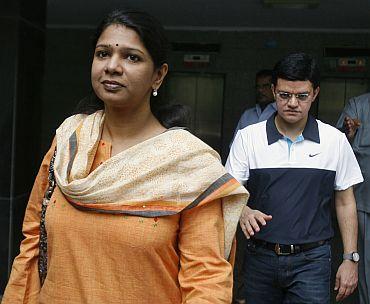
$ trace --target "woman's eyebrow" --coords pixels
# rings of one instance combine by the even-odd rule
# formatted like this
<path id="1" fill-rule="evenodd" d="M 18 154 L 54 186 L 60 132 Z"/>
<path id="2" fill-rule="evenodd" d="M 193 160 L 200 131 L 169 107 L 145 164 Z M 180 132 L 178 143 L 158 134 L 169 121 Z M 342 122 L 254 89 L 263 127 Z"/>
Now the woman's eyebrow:
<path id="1" fill-rule="evenodd" d="M 124 48 L 125 50 L 130 51 L 136 51 L 141 53 L 144 54 L 144 52 L 139 49 L 135 48 L 128 47 Z M 112 45 L 110 44 L 99 44 L 94 48 L 103 47 L 108 48 L 112 48 Z"/>

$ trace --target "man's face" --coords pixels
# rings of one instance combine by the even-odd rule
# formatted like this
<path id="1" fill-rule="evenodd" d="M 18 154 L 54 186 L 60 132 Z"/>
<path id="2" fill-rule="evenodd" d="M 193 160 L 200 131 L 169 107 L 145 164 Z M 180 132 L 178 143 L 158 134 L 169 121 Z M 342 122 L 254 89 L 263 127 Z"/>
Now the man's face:
<path id="1" fill-rule="evenodd" d="M 278 78 L 277 82 L 276 87 L 272 86 L 276 102 L 278 114 L 286 123 L 293 124 L 297 123 L 307 118 L 310 108 L 312 104 L 317 96 L 319 92 L 319 86 L 314 90 L 311 82 L 307 80 L 308 81 L 291 81 Z"/>
<path id="2" fill-rule="evenodd" d="M 271 87 L 271 78 L 270 76 L 266 76 L 264 77 L 260 77 L 256 79 L 256 103 L 266 105 L 274 101 L 273 93 Z"/>

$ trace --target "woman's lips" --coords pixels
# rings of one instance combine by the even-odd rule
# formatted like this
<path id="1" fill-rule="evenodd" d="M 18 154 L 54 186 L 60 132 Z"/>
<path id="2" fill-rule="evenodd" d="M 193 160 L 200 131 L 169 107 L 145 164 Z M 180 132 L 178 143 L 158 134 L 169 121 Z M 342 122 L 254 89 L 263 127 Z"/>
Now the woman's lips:
<path id="1" fill-rule="evenodd" d="M 120 89 L 126 86 L 116 81 L 106 80 L 105 80 L 101 82 L 106 90 L 113 91 L 115 91 Z"/>

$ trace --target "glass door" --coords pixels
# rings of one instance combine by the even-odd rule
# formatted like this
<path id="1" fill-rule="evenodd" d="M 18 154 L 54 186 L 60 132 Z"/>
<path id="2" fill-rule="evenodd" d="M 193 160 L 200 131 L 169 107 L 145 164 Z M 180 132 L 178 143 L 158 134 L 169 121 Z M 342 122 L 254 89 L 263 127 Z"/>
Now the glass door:
<path id="1" fill-rule="evenodd" d="M 351 78 L 353 79 L 337 78 L 327 78 L 321 81 L 320 90 L 318 109 L 318 119 L 330 124 L 335 125 L 343 108 L 345 104 L 349 99 L 349 98 L 363 94 L 369 91 L 370 85 L 370 79 L 359 79 Z"/>
<path id="2" fill-rule="evenodd" d="M 192 133 L 200 138 L 214 149 L 220 152 L 221 148 L 222 122 L 223 101 L 224 87 L 224 76 L 221 74 L 208 74 L 182 73 L 176 72 L 169 75 L 164 84 L 162 91 L 162 103 L 177 104 L 182 104 L 188 106 L 190 110 L 190 128 Z"/>

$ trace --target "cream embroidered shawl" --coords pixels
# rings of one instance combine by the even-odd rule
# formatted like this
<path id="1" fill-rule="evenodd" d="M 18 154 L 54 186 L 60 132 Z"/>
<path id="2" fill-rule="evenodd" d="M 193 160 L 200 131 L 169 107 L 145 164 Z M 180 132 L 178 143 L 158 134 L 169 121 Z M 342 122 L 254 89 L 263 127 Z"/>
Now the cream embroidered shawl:
<path id="1" fill-rule="evenodd" d="M 104 111 L 99 111 L 89 115 L 78 114 L 67 118 L 58 129 L 56 133 L 57 151 L 54 168 L 55 179 L 60 189 L 66 197 L 76 208 L 98 212 L 115 213 L 123 213 L 146 217 L 154 217 L 170 215 L 178 213 L 185 209 L 196 207 L 221 197 L 223 210 L 225 233 L 225 258 L 229 257 L 233 238 L 242 209 L 246 204 L 249 194 L 234 178 L 225 171 L 216 152 L 200 140 L 183 129 L 170 130 L 138 144 L 112 157 L 90 173 L 91 168 L 101 135 L 104 118 Z"/>

